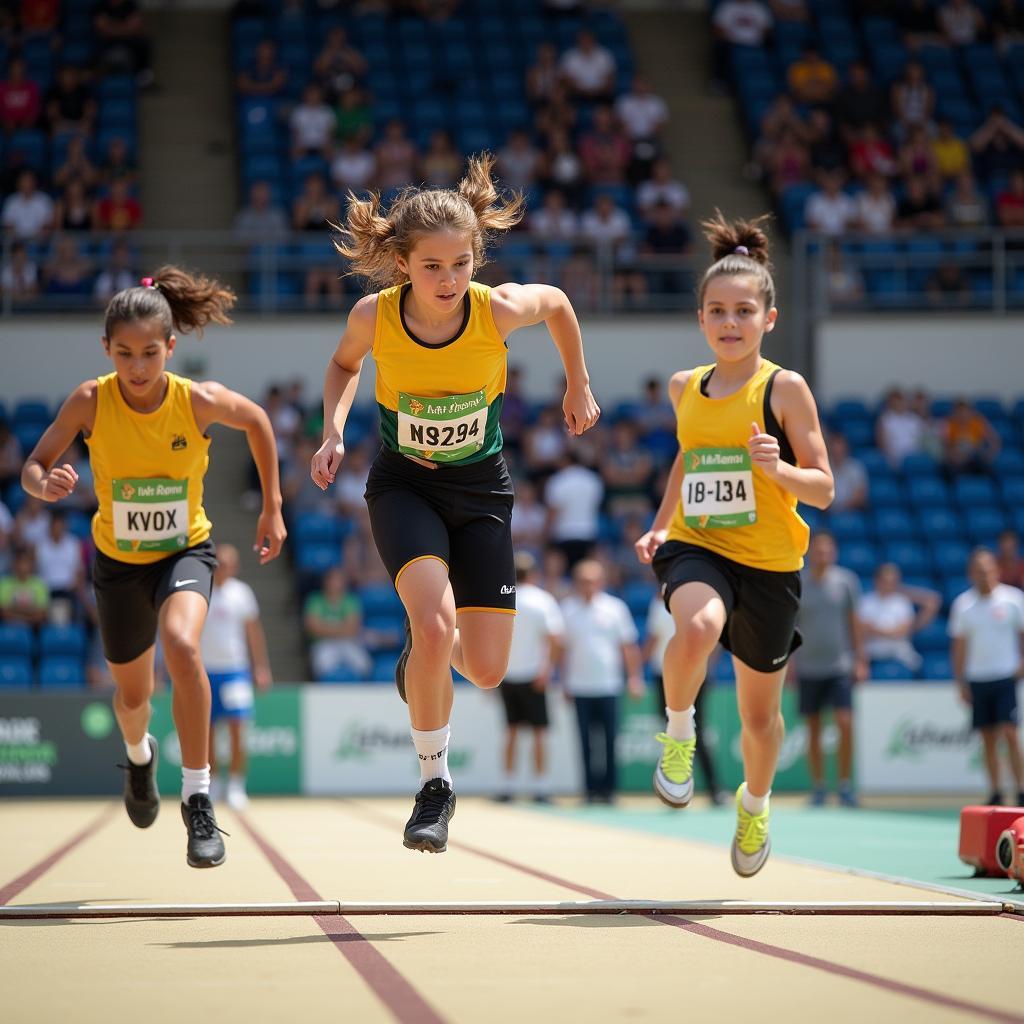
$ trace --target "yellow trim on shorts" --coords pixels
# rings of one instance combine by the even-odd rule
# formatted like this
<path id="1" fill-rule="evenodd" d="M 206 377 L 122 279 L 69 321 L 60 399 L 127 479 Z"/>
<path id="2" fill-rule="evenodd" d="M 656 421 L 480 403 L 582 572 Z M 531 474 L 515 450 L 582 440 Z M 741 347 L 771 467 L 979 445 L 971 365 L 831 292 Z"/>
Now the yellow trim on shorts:
<path id="1" fill-rule="evenodd" d="M 449 566 L 443 559 L 436 555 L 430 554 L 417 556 L 405 563 L 398 572 L 395 577 L 394 584 L 396 588 L 401 577 L 408 567 L 419 561 L 427 559 L 434 559 L 440 562 L 445 568 L 449 572 Z"/>
<path id="2" fill-rule="evenodd" d="M 515 615 L 517 614 L 516 609 L 501 608 L 495 607 L 457 607 L 457 613 L 466 612 L 492 612 Z"/>

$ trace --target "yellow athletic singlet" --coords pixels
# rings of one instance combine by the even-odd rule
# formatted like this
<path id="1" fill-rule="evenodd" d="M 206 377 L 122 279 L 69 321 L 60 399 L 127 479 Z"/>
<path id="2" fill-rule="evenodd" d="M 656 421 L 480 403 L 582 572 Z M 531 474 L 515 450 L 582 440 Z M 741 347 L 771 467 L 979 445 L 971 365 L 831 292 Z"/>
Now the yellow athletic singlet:
<path id="1" fill-rule="evenodd" d="M 86 439 L 99 507 L 93 519 L 92 532 L 97 548 L 112 559 L 137 564 L 150 563 L 207 540 L 212 529 L 203 507 L 203 480 L 208 464 L 209 438 L 200 434 L 191 405 L 191 380 L 167 372 L 168 389 L 160 408 L 145 414 L 131 410 L 121 394 L 115 372 L 98 378 L 96 417 L 92 434 Z"/>
<path id="2" fill-rule="evenodd" d="M 695 367 L 677 406 L 677 435 L 683 456 L 684 474 L 680 499 L 668 531 L 668 538 L 704 547 L 742 565 L 770 571 L 795 571 L 801 569 L 810 531 L 796 511 L 797 498 L 752 466 L 747 444 L 754 421 L 765 429 L 765 388 L 777 365 L 763 359 L 760 367 L 744 386 L 727 398 L 713 399 L 702 393 L 702 382 L 713 366 Z M 786 451 L 786 438 L 779 436 L 780 446 Z"/>
<path id="3" fill-rule="evenodd" d="M 375 333 L 372 351 L 376 364 L 376 396 L 383 444 L 394 451 L 445 464 L 469 464 L 498 452 L 503 446 L 499 423 L 507 372 L 507 347 L 494 322 L 490 305 L 490 287 L 471 282 L 464 300 L 464 317 L 460 328 L 451 340 L 431 345 L 416 338 L 406 325 L 403 309 L 410 285 L 400 285 L 381 291 L 378 296 Z"/>

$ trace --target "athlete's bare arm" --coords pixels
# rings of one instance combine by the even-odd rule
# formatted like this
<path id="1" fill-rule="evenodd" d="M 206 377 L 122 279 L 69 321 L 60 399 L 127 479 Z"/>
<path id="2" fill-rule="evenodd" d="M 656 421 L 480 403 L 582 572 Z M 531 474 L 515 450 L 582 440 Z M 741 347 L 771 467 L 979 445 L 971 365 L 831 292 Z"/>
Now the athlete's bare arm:
<path id="1" fill-rule="evenodd" d="M 26 492 L 44 501 L 55 502 L 67 497 L 73 491 L 79 476 L 71 464 L 54 465 L 80 432 L 89 435 L 92 431 L 96 416 L 98 382 L 94 379 L 82 383 L 63 403 L 55 420 L 47 429 L 25 462 L 21 476 L 21 483 Z"/>
<path id="2" fill-rule="evenodd" d="M 507 283 L 491 291 L 491 308 L 497 330 L 504 337 L 522 327 L 545 323 L 560 357 L 566 377 L 567 387 L 563 408 L 566 423 L 571 433 L 579 435 L 594 425 L 600 416 L 600 410 L 591 392 L 579 324 L 569 299 L 560 289 L 548 285 Z"/>
<path id="3" fill-rule="evenodd" d="M 349 313 L 346 328 L 328 365 L 325 377 L 323 394 L 324 410 L 324 441 L 311 461 L 311 478 L 324 491 L 334 480 L 344 454 L 343 431 L 357 391 L 363 361 L 372 348 L 376 325 L 377 293 L 359 299 Z"/>
<path id="4" fill-rule="evenodd" d="M 797 465 L 793 466 L 781 460 L 778 439 L 764 432 L 762 425 L 753 422 L 748 446 L 754 465 L 801 501 L 821 509 L 828 508 L 834 497 L 834 483 L 814 399 L 804 377 L 792 371 L 783 370 L 776 377 L 771 397 L 771 407 L 789 442 L 797 459 Z"/>
<path id="5" fill-rule="evenodd" d="M 277 447 L 269 417 L 258 404 L 216 382 L 193 382 L 191 389 L 192 407 L 198 429 L 205 434 L 211 424 L 217 423 L 244 432 L 260 477 L 263 499 L 261 512 L 258 520 L 254 550 L 260 555 L 260 564 L 265 564 L 278 556 L 287 534 L 281 512 L 282 502 L 279 477 Z"/>

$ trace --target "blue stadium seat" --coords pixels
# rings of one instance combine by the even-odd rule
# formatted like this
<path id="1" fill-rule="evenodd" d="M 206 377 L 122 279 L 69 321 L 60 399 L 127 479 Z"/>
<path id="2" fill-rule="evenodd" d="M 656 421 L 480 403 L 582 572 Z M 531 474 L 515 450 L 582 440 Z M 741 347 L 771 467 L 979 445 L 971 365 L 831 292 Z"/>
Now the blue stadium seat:
<path id="1" fill-rule="evenodd" d="M 899 661 L 885 659 L 872 661 L 870 668 L 870 681 L 882 683 L 913 680 L 917 677 L 917 673 Z"/>
<path id="2" fill-rule="evenodd" d="M 66 656 L 79 659 L 83 657 L 86 651 L 86 634 L 83 626 L 76 624 L 71 624 L 66 626 L 46 625 L 41 628 L 39 638 L 39 650 L 47 656 Z"/>
<path id="3" fill-rule="evenodd" d="M 968 536 L 972 543 L 993 546 L 1000 532 L 1007 528 L 1007 518 L 1001 507 L 993 505 L 968 508 L 965 512 L 964 518 Z"/>
<path id="4" fill-rule="evenodd" d="M 343 664 L 335 667 L 328 672 L 317 677 L 317 681 L 323 683 L 336 683 L 340 684 L 351 683 L 358 683 L 366 681 L 363 674 L 349 666 Z"/>
<path id="5" fill-rule="evenodd" d="M 953 493 L 955 501 L 964 508 L 973 506 L 994 504 L 999 500 L 994 482 L 989 477 L 975 476 L 960 476 L 953 481 Z"/>
<path id="6" fill-rule="evenodd" d="M 931 548 L 933 564 L 936 570 L 942 577 L 961 579 L 964 575 L 971 548 L 969 544 L 964 541 L 947 539 L 932 544 Z"/>
<path id="7" fill-rule="evenodd" d="M 867 518 L 864 513 L 853 511 L 835 512 L 830 518 L 829 527 L 838 542 L 855 539 L 865 539 L 868 535 Z"/>
<path id="8" fill-rule="evenodd" d="M 32 673 L 31 662 L 28 657 L 9 655 L 0 655 L 0 688 L 26 688 L 32 685 Z"/>
<path id="9" fill-rule="evenodd" d="M 872 487 L 881 478 L 893 478 L 893 470 L 885 456 L 879 449 L 871 447 L 856 452 L 856 456 L 864 466 L 870 477 L 870 483 Z"/>
<path id="10" fill-rule="evenodd" d="M 404 610 L 400 599 L 393 586 L 389 583 L 368 584 L 358 590 L 364 616 L 394 613 L 404 615 Z"/>
<path id="11" fill-rule="evenodd" d="M 948 653 L 949 639 L 945 620 L 937 618 L 915 634 L 913 640 L 915 648 L 921 653 L 937 652 Z"/>
<path id="12" fill-rule="evenodd" d="M 339 544 L 325 543 L 295 544 L 295 562 L 297 570 L 302 574 L 309 577 L 318 577 L 331 568 L 341 563 L 341 552 Z"/>
<path id="13" fill-rule="evenodd" d="M 912 453 L 905 458 L 901 467 L 903 473 L 908 479 L 917 476 L 937 475 L 939 471 L 938 463 L 934 457 L 924 452 Z"/>
<path id="14" fill-rule="evenodd" d="M 18 623 L 0 623 L 0 656 L 23 657 L 27 658 L 32 655 L 34 647 L 34 635 L 32 630 L 29 626 Z"/>
<path id="15" fill-rule="evenodd" d="M 396 659 L 396 655 L 392 652 L 377 653 L 373 658 L 373 667 L 371 671 L 371 681 L 392 681 L 394 677 Z"/>
<path id="16" fill-rule="evenodd" d="M 932 567 L 930 555 L 926 546 L 920 542 L 910 541 L 897 541 L 893 540 L 882 544 L 882 553 L 884 561 L 897 563 L 904 575 L 915 575 L 930 574 Z"/>
<path id="17" fill-rule="evenodd" d="M 951 502 L 951 495 L 948 485 L 939 477 L 930 475 L 920 476 L 907 474 L 907 495 L 911 504 L 928 508 L 939 508 L 948 507 Z"/>
<path id="18" fill-rule="evenodd" d="M 965 576 L 947 578 L 942 589 L 944 606 L 949 607 L 957 597 L 971 588 L 971 583 Z"/>
<path id="19" fill-rule="evenodd" d="M 1024 507 L 1024 476 L 1007 476 L 1000 479 L 999 488 L 1004 505 L 1009 509 Z"/>
<path id="20" fill-rule="evenodd" d="M 948 653 L 937 651 L 931 651 L 923 654 L 920 679 L 946 682 L 953 679 L 952 665 Z"/>
<path id="21" fill-rule="evenodd" d="M 339 544 L 343 538 L 346 532 L 344 521 L 337 516 L 314 512 L 306 512 L 296 515 L 290 529 L 293 544 L 322 543 Z"/>
<path id="22" fill-rule="evenodd" d="M 849 539 L 838 545 L 838 558 L 839 564 L 860 576 L 871 576 L 879 562 L 878 552 L 874 544 L 866 540 Z"/>
<path id="23" fill-rule="evenodd" d="M 379 613 L 363 617 L 363 627 L 366 632 L 376 634 L 372 641 L 367 640 L 367 645 L 370 652 L 387 651 L 392 652 L 400 649 L 403 644 L 404 613 L 396 614 L 392 612 L 384 614 Z"/>
<path id="24" fill-rule="evenodd" d="M 82 658 L 64 655 L 45 655 L 40 662 L 38 675 L 40 686 L 45 687 L 80 687 L 85 685 L 85 676 Z"/>
<path id="25" fill-rule="evenodd" d="M 965 528 L 959 514 L 947 506 L 936 505 L 919 509 L 918 518 L 923 536 L 929 540 L 959 539 L 965 535 Z"/>
<path id="26" fill-rule="evenodd" d="M 885 477 L 871 477 L 869 485 L 870 504 L 879 509 L 903 511 L 908 503 L 901 482 L 895 478 Z"/>
<path id="27" fill-rule="evenodd" d="M 731 656 L 724 652 L 716 661 L 713 672 L 714 680 L 717 683 L 735 683 L 735 669 Z"/>
<path id="28" fill-rule="evenodd" d="M 876 538 L 883 541 L 892 540 L 910 540 L 918 535 L 918 529 L 913 517 L 905 507 L 881 507 L 873 487 L 871 493 L 872 504 L 876 506 L 871 515 L 874 534 Z"/>

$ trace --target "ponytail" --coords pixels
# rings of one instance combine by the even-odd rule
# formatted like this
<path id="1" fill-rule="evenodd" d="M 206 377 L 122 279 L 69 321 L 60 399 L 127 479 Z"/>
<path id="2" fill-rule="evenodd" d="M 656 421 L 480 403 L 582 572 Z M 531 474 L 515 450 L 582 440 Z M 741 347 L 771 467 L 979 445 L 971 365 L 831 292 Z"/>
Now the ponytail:
<path id="1" fill-rule="evenodd" d="M 762 225 L 771 217 L 767 214 L 750 220 L 742 219 L 727 221 L 720 210 L 716 210 L 715 217 L 702 222 L 705 235 L 710 244 L 713 262 L 704 275 L 699 290 L 699 301 L 702 306 L 707 287 L 712 279 L 721 276 L 749 275 L 756 278 L 767 309 L 775 305 L 776 293 L 769 253 L 769 239 Z"/>

